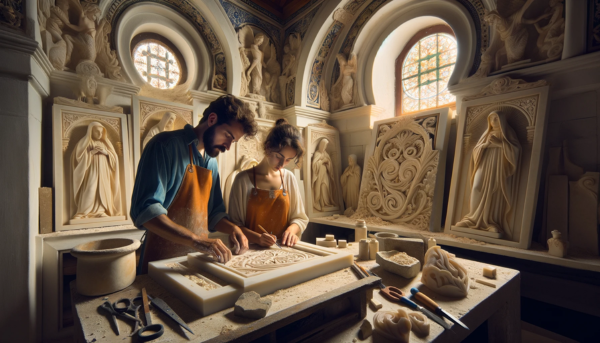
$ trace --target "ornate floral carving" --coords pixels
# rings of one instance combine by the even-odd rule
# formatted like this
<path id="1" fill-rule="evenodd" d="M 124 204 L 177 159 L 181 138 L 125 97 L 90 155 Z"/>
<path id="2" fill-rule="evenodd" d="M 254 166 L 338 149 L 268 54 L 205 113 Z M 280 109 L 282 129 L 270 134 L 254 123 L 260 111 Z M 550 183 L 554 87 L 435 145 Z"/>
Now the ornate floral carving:
<path id="1" fill-rule="evenodd" d="M 230 261 L 226 263 L 226 266 L 234 269 L 246 275 L 255 275 L 276 269 L 282 268 L 314 258 L 318 257 L 317 255 L 310 253 L 294 249 L 264 249 L 250 250 L 245 253 L 246 254 L 234 256 Z"/>
<path id="2" fill-rule="evenodd" d="M 21 0 L 0 1 L 0 22 L 3 26 L 7 26 L 16 29 L 26 30 L 25 29 L 26 20 L 22 20 L 25 18 L 25 2 Z"/>
<path id="3" fill-rule="evenodd" d="M 54 97 L 54 104 L 71 106 L 96 110 L 118 113 L 123 113 L 123 108 L 119 106 L 110 106 L 98 104 L 88 104 L 88 103 L 72 99 L 61 97 Z"/>
<path id="4" fill-rule="evenodd" d="M 264 153 L 262 145 L 268 133 L 268 127 L 259 127 L 258 133 L 253 137 L 249 138 L 245 136 L 237 143 L 236 154 L 236 165 L 240 162 L 242 157 L 245 156 L 250 159 L 253 159 L 257 161 L 261 161 L 264 156 Z"/>
<path id="5" fill-rule="evenodd" d="M 514 99 L 477 106 L 467 108 L 467 114 L 466 123 L 467 129 L 480 114 L 489 112 L 493 109 L 496 109 L 502 106 L 508 106 L 516 108 L 527 118 L 529 126 L 534 127 L 536 123 L 536 116 L 539 100 L 539 95 L 535 93 L 535 95 Z"/>
<path id="6" fill-rule="evenodd" d="M 432 138 L 426 129 L 430 124 L 431 120 L 427 120 L 419 124 L 411 118 L 406 118 L 398 121 L 395 125 L 380 127 L 374 152 L 367 162 L 365 168 L 366 182 L 363 186 L 359 201 L 359 208 L 366 207 L 370 213 L 382 219 L 411 225 L 423 230 L 428 229 L 439 156 L 439 151 L 433 150 Z"/>
<path id="7" fill-rule="evenodd" d="M 121 119 L 95 115 L 84 114 L 63 112 L 62 115 L 62 119 L 63 153 L 68 146 L 70 139 L 70 135 L 73 128 L 77 126 L 76 124 L 83 121 L 98 121 L 102 123 L 110 126 L 119 135 L 119 139 L 122 139 L 121 134 Z M 120 150 L 122 155 L 122 147 L 118 150 Z"/>
<path id="8" fill-rule="evenodd" d="M 494 95 L 504 94 L 529 89 L 546 86 L 548 84 L 545 80 L 541 80 L 534 82 L 529 83 L 521 79 L 513 79 L 507 76 L 493 80 L 488 86 L 487 86 L 482 89 L 481 92 L 475 95 L 465 97 L 463 100 L 467 101 Z"/>

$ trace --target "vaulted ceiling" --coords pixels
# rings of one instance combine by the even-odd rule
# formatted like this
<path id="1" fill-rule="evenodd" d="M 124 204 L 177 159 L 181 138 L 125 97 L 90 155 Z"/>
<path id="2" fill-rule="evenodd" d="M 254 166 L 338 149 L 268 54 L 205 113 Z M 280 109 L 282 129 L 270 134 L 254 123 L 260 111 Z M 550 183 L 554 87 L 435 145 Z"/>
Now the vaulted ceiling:
<path id="1" fill-rule="evenodd" d="M 249 0 L 251 1 L 259 6 L 272 13 L 278 17 L 285 20 L 296 11 L 309 2 L 311 0 Z"/>

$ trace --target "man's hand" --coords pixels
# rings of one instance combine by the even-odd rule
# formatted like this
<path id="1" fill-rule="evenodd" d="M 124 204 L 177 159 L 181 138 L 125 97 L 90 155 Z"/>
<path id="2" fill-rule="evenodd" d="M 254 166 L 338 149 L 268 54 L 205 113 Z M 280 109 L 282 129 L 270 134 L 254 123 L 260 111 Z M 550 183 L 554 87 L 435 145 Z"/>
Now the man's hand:
<path id="1" fill-rule="evenodd" d="M 199 251 L 203 253 L 208 253 L 213 255 L 217 261 L 223 263 L 227 263 L 233 257 L 231 252 L 220 239 L 211 239 L 203 237 L 196 240 L 194 244 L 194 248 Z"/>
<path id="2" fill-rule="evenodd" d="M 249 249 L 249 245 L 247 237 L 244 234 L 240 228 L 236 226 L 233 230 L 233 231 L 229 236 L 230 241 L 233 247 L 233 250 L 234 254 L 239 255 L 243 254 Z"/>
<path id="3" fill-rule="evenodd" d="M 287 228 L 284 232 L 282 236 L 282 244 L 283 244 L 290 247 L 295 245 L 299 240 L 298 235 L 296 235 L 300 232 L 300 228 L 295 224 L 293 224 Z"/>

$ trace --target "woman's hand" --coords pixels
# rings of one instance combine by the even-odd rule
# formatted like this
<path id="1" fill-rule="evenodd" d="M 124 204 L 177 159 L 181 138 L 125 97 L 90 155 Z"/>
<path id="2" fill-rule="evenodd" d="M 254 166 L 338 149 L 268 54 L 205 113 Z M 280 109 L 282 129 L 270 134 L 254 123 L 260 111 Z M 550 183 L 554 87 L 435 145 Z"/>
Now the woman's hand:
<path id="1" fill-rule="evenodd" d="M 233 247 L 233 253 L 237 255 L 241 255 L 245 253 L 249 249 L 248 240 L 241 229 L 236 226 L 233 231 L 229 236 L 230 241 Z"/>
<path id="2" fill-rule="evenodd" d="M 282 244 L 290 247 L 293 246 L 299 241 L 298 234 L 300 232 L 300 228 L 296 224 L 292 224 L 294 225 L 289 226 L 284 232 L 282 236 L 282 241 L 281 239 Z"/>
<path id="3" fill-rule="evenodd" d="M 268 234 L 269 233 L 264 233 L 260 235 L 260 240 L 258 243 L 259 245 L 267 247 L 274 245 L 276 242 L 276 236 Z"/>

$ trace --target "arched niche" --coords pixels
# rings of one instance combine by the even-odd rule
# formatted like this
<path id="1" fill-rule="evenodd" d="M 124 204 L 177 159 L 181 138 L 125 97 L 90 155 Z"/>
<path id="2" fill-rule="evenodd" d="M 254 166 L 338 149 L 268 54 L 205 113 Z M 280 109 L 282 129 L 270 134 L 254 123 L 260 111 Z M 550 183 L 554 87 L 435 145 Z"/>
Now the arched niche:
<path id="1" fill-rule="evenodd" d="M 178 13 L 171 9 L 158 4 L 148 3 L 142 3 L 129 8 L 123 13 L 118 22 L 116 37 L 117 54 L 126 75 L 131 82 L 142 87 L 146 82 L 139 74 L 135 67 L 130 46 L 133 38 L 141 33 L 154 33 L 163 36 L 177 48 L 185 61 L 187 68 L 187 79 L 184 85 L 190 90 L 205 90 L 210 88 L 209 84 L 212 74 L 212 58 L 202 39 L 193 26 Z"/>
<path id="2" fill-rule="evenodd" d="M 205 2 L 185 0 L 176 3 L 166 0 L 154 0 L 150 2 L 142 0 L 116 0 L 102 3 L 101 8 L 105 17 L 111 24 L 113 28 L 110 38 L 110 44 L 118 50 L 119 58 L 123 57 L 124 52 L 129 50 L 129 41 L 139 32 L 138 27 L 144 25 L 154 31 L 161 29 L 158 33 L 172 41 L 184 56 L 193 53 L 198 63 L 186 60 L 189 73 L 188 81 L 192 90 L 217 90 L 235 93 L 239 92 L 240 79 L 234 79 L 234 75 L 238 75 L 241 69 L 240 65 L 237 38 L 231 25 L 222 25 L 229 22 L 218 3 L 209 1 Z M 225 75 L 226 87 L 219 89 L 215 86 L 214 75 L 219 73 Z M 125 72 L 132 82 L 137 84 L 133 75 L 138 72 L 133 69 Z M 130 23 L 126 16 L 137 17 L 137 23 Z M 192 74 L 190 65 L 196 65 L 196 73 Z M 174 33 L 179 37 L 173 39 Z M 127 45 L 126 51 L 122 48 Z M 129 68 L 133 65 L 131 61 Z M 137 82 L 143 81 L 139 78 Z M 120 61 L 124 65 L 125 61 Z"/>
<path id="3" fill-rule="evenodd" d="M 379 52 L 382 51 L 381 59 L 386 49 L 383 42 L 389 38 L 406 39 L 403 45 L 389 48 L 390 52 L 395 54 L 392 58 L 393 62 L 408 40 L 417 32 L 433 24 L 446 24 L 453 30 L 457 41 L 458 53 L 454 71 L 449 81 L 449 85 L 457 84 L 460 80 L 467 78 L 476 54 L 476 32 L 474 22 L 465 7 L 453 1 L 435 0 L 421 1 L 407 4 L 400 1 L 395 1 L 387 5 L 376 13 L 363 28 L 359 34 L 352 50 L 358 57 L 358 65 L 355 84 L 359 85 L 356 92 L 358 98 L 354 100 L 356 105 L 377 104 L 375 94 L 376 88 L 375 65 Z M 406 30 L 411 34 L 402 35 L 402 30 Z M 393 74 L 394 66 L 387 72 Z M 401 49 L 396 53 L 397 49 Z"/>
<path id="4" fill-rule="evenodd" d="M 329 33 L 331 26 L 334 22 L 333 15 L 336 9 L 341 8 L 343 4 L 341 0 L 329 0 L 324 2 L 313 19 L 309 29 L 306 32 L 302 41 L 302 46 L 300 56 L 298 60 L 298 66 L 296 74 L 295 99 L 295 105 L 305 107 L 307 103 L 307 90 L 311 75 L 311 70 L 316 56 L 321 48 L 324 39 Z"/>
<path id="5" fill-rule="evenodd" d="M 396 86 L 396 60 L 405 48 L 411 39 L 419 32 L 425 28 L 432 27 L 438 25 L 446 25 L 448 24 L 438 17 L 424 16 L 409 20 L 401 25 L 389 34 L 383 42 L 376 54 L 373 65 L 372 74 L 372 82 L 374 101 L 378 106 L 385 109 L 384 116 L 388 118 L 395 115 L 397 95 Z"/>

